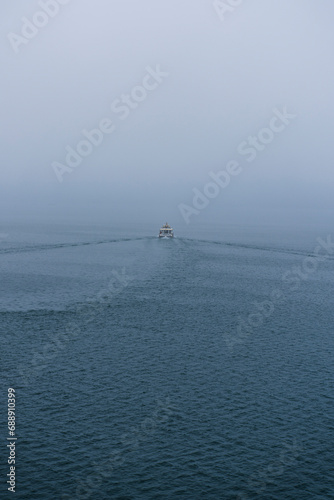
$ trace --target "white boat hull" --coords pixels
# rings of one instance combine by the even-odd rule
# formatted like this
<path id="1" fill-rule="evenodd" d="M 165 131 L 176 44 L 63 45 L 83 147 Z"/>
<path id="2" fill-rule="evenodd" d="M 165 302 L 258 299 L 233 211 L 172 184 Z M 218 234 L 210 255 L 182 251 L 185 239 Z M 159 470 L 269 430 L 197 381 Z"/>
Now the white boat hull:
<path id="1" fill-rule="evenodd" d="M 159 238 L 165 238 L 170 239 L 168 238 L 173 238 L 174 236 L 173 228 L 166 222 L 160 229 L 159 235 Z"/>

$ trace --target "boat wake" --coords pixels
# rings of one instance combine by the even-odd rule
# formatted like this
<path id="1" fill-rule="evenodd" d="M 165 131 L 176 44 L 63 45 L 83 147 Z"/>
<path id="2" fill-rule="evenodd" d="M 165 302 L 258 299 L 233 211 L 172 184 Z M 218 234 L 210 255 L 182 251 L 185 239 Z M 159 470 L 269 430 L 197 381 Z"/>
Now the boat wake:
<path id="1" fill-rule="evenodd" d="M 150 240 L 153 237 L 149 236 L 144 237 L 124 238 L 112 239 L 108 239 L 97 241 L 86 242 L 49 244 L 30 245 L 13 247 L 5 248 L 0 249 L 0 254 L 23 253 L 42 251 L 54 250 L 58 249 L 79 247 L 88 246 L 94 246 L 106 244 L 136 241 Z"/>
<path id="2" fill-rule="evenodd" d="M 194 239 L 190 238 L 184 238 L 182 237 L 178 239 L 181 243 L 188 245 L 200 244 L 217 245 L 228 248 L 251 250 L 268 252 L 272 253 L 276 253 L 302 256 L 307 257 L 311 257 L 314 255 L 312 251 L 308 251 L 310 252 L 294 249 L 285 248 L 279 247 L 269 247 L 238 243 L 227 242 L 211 240 Z M 326 260 L 334 260 L 334 257 L 328 256 Z"/>

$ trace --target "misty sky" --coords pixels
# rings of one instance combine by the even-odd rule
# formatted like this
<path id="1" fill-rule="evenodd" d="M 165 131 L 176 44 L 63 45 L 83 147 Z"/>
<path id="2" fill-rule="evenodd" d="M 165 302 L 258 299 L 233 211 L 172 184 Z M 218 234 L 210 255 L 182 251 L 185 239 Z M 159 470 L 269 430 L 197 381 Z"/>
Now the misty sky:
<path id="1" fill-rule="evenodd" d="M 156 226 L 167 220 L 180 228 L 187 225 L 180 214 L 179 204 L 191 206 L 195 188 L 202 192 L 211 178 L 208 173 L 222 171 L 230 160 L 238 162 L 242 170 L 206 207 L 190 218 L 190 224 L 219 221 L 243 223 L 313 222 L 332 221 L 334 204 L 333 185 L 334 4 L 332 0 L 245 0 L 220 16 L 210 0 L 62 0 L 63 6 L 54 0 L 1 1 L 1 54 L 2 64 L 1 93 L 1 218 L 10 217 L 50 220 L 121 222 L 146 220 Z M 85 138 L 82 131 L 96 129 L 105 118 L 114 131 L 102 134 L 103 139 L 72 171 L 64 173 L 59 183 L 53 166 L 55 161 L 66 166 L 67 147 L 74 148 Z M 262 134 L 269 141 L 249 162 L 251 154 L 239 153 L 249 147 L 248 140 L 275 122 L 273 136 Z M 281 131 L 273 110 L 284 111 L 295 117 Z M 45 26 L 36 28 L 26 25 L 33 20 Z M 153 77 L 154 71 L 162 72 L 163 76 Z"/>

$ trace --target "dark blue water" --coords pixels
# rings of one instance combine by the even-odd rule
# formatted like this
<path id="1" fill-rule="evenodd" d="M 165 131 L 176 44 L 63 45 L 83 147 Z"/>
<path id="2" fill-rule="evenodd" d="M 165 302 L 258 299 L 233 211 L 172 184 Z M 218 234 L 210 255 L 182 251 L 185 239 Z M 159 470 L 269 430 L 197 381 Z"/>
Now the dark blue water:
<path id="1" fill-rule="evenodd" d="M 278 229 L 232 228 L 178 237 L 173 240 L 160 240 L 150 233 L 108 228 L 3 228 L 0 244 L 0 274 L 3 294 L 0 302 L 1 328 L 1 403 L 2 407 L 1 498 L 34 499 L 254 499 L 334 499 L 333 412 L 334 335 L 333 324 L 334 249 L 328 244 L 328 232 L 284 231 Z M 8 386 L 15 387 L 17 398 L 16 495 L 7 492 L 6 401 Z M 314 257 L 319 236 L 325 243 Z"/>

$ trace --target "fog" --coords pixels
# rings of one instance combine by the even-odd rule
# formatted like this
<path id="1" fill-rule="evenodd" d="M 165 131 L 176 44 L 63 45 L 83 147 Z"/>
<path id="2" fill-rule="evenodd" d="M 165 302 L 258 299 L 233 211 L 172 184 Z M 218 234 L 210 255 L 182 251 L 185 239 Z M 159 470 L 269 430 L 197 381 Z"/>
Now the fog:
<path id="1" fill-rule="evenodd" d="M 100 223 L 107 224 L 152 223 L 153 232 L 166 220 L 181 229 L 218 222 L 248 224 L 330 224 L 333 219 L 333 97 L 334 5 L 331 0 L 258 0 L 249 1 L 162 0 L 22 0 L 1 3 L 2 31 L 0 48 L 3 72 L 1 82 L 1 220 Z M 212 174 L 220 175 L 221 184 L 213 184 Z"/>

